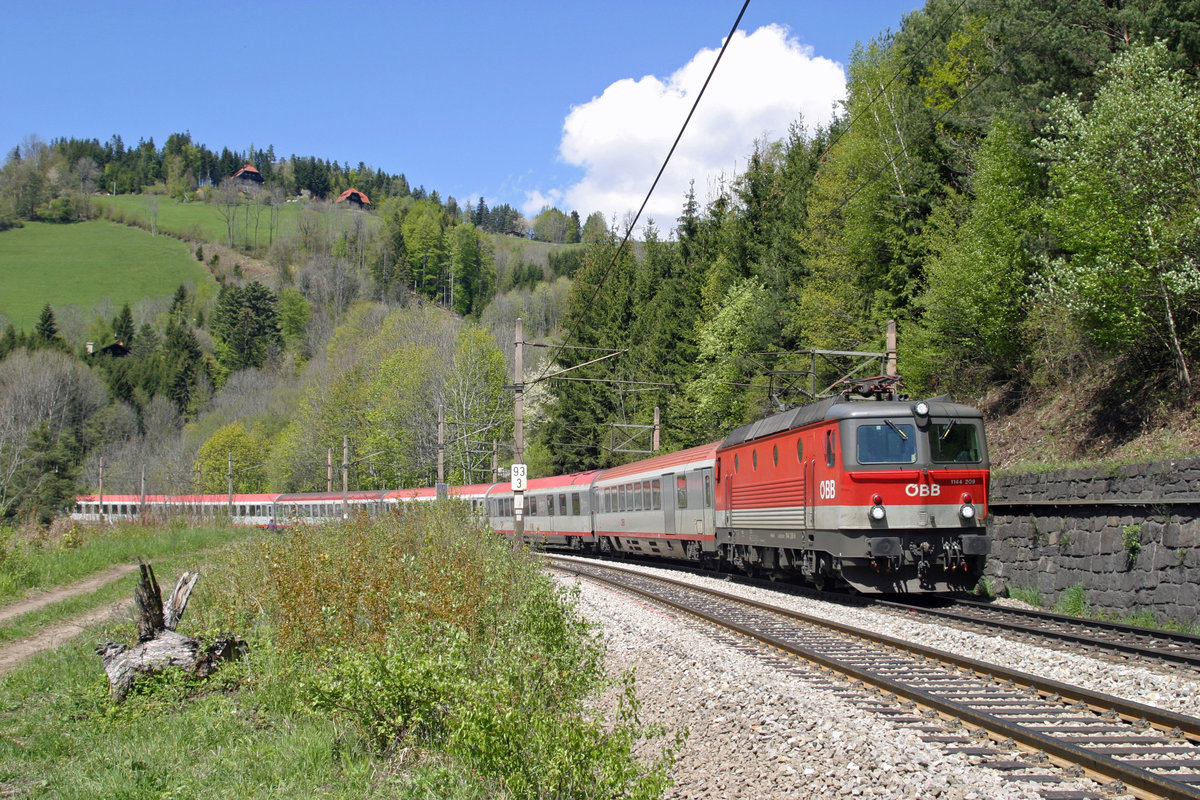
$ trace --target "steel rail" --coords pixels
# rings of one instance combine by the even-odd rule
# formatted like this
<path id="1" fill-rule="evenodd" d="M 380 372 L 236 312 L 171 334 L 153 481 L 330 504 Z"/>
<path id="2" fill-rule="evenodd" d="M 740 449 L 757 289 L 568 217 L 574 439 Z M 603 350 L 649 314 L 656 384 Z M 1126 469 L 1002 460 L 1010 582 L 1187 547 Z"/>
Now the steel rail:
<path id="1" fill-rule="evenodd" d="M 872 600 L 872 605 L 946 619 L 967 624 L 992 627 L 1061 641 L 1078 643 L 1106 650 L 1196 667 L 1200 667 L 1200 652 L 1187 653 L 1160 649 L 1149 645 L 1105 639 L 1065 630 L 1056 630 L 1000 619 L 990 619 L 948 609 L 933 608 L 896 601 Z M 1050 612 L 1002 607 L 968 600 L 955 600 L 958 604 L 971 608 L 976 608 L 996 614 L 1030 618 L 1077 628 L 1086 626 L 1134 637 L 1148 638 L 1157 637 L 1165 641 L 1193 647 L 1200 651 L 1200 637 L 1096 620 L 1088 620 Z"/>
<path id="2" fill-rule="evenodd" d="M 1171 800 L 1200 800 L 1200 789 L 1125 764 L 1117 760 L 928 693 L 844 663 L 646 590 L 589 573 L 570 560 L 549 556 L 558 568 L 641 596 L 795 656 L 859 680 L 1017 742 L 1109 778 Z M 606 564 L 600 568 L 664 584 L 812 624 L 989 677 L 1036 689 L 1041 694 L 1076 700 L 1095 710 L 1111 710 L 1133 721 L 1141 719 L 1159 727 L 1174 728 L 1194 740 L 1200 738 L 1200 720 L 1113 697 L 886 636 L 703 587 Z"/>

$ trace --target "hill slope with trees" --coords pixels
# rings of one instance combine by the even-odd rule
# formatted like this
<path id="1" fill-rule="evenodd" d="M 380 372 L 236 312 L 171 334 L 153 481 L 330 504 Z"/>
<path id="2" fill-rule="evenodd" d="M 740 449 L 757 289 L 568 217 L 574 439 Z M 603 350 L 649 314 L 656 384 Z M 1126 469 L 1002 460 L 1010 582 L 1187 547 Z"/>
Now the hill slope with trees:
<path id="1" fill-rule="evenodd" d="M 527 221 L 509 207 L 459 203 L 377 169 L 259 151 L 215 153 L 178 134 L 164 145 L 32 140 L 13 150 L 0 173 L 0 228 L 36 220 L 64 225 L 97 215 L 184 240 L 219 288 L 213 295 L 184 284 L 173 295 L 71 312 L 68 337 L 47 303 L 32 331 L 9 326 L 0 339 L 0 517 L 49 518 L 77 488 L 96 488 L 104 459 L 106 491 L 137 491 L 144 466 L 149 491 L 223 490 L 228 454 L 237 453 L 236 484 L 247 490 L 324 489 L 328 461 L 349 441 L 351 486 L 366 488 L 433 483 L 437 406 L 447 410 L 450 481 L 488 479 L 493 451 L 506 463 L 513 433 L 509 397 L 514 320 L 523 318 L 527 339 L 564 346 L 528 360 L 527 457 L 535 474 L 616 464 L 634 457 L 612 443 L 662 411 L 664 446 L 673 449 L 719 438 L 732 428 L 829 386 L 856 364 L 810 351 L 880 352 L 889 319 L 899 324 L 901 371 L 912 394 L 952 393 L 986 407 L 997 465 L 1159 455 L 1200 449 L 1194 387 L 1200 344 L 1200 160 L 1200 10 L 1188 4 L 1046 0 L 930 0 L 890 34 L 863 44 L 851 59 L 846 106 L 829 128 L 811 129 L 800 119 L 781 140 L 747 143 L 747 167 L 704 197 L 688 192 L 672 225 L 646 220 L 634 246 L 600 216 L 548 209 Z M 542 375 L 596 358 L 590 347 L 629 352 L 578 370 L 583 381 L 536 381 Z M 127 350 L 84 355 L 75 339 L 85 330 L 93 342 L 122 341 Z M 333 201 L 350 186 L 371 197 L 366 210 Z M 231 179 L 246 164 L 256 167 L 262 182 Z M 119 196 L 94 198 L 101 185 Z"/>

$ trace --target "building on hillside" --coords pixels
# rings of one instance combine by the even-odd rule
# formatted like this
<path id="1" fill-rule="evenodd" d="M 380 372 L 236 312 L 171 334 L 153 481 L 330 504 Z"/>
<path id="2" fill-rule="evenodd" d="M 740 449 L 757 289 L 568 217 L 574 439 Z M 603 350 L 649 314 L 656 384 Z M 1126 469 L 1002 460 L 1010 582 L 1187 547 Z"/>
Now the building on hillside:
<path id="1" fill-rule="evenodd" d="M 254 167 L 247 164 L 237 171 L 231 178 L 241 181 L 246 184 L 255 184 L 260 185 L 264 183 L 264 179 L 260 172 Z"/>
<path id="2" fill-rule="evenodd" d="M 337 203 L 346 202 L 360 209 L 370 205 L 370 200 L 364 193 L 354 188 L 349 188 L 339 195 L 336 201 Z"/>
<path id="3" fill-rule="evenodd" d="M 95 350 L 92 342 L 86 342 L 86 351 L 88 355 L 102 355 L 117 358 L 123 358 L 131 354 L 131 349 L 122 342 L 118 341 L 105 347 Z"/>

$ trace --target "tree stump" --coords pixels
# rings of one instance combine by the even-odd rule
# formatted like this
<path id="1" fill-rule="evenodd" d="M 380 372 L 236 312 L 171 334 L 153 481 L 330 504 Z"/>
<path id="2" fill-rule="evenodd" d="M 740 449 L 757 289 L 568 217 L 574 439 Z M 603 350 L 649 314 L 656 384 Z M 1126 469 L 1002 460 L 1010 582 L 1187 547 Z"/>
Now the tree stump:
<path id="1" fill-rule="evenodd" d="M 221 661 L 239 658 L 245 653 L 246 644 L 236 637 L 223 637 L 204 647 L 199 640 L 178 634 L 175 629 L 183 615 L 191 592 L 200 573 L 183 573 L 165 606 L 151 565 L 139 561 L 141 575 L 135 591 L 139 643 L 133 647 L 110 641 L 96 647 L 96 651 L 101 657 L 110 685 L 110 694 L 118 703 L 124 700 L 139 675 L 159 672 L 168 667 L 178 668 L 203 678 L 213 673 Z"/>

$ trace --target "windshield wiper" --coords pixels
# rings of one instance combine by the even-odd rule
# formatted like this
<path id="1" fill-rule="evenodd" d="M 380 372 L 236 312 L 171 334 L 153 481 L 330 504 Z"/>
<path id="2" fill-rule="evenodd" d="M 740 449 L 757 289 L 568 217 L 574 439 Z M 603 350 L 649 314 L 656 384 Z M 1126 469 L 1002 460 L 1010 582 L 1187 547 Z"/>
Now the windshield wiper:
<path id="1" fill-rule="evenodd" d="M 893 430 L 904 440 L 907 441 L 908 437 L 895 423 L 890 420 L 885 420 L 885 424 L 889 426 Z"/>
<path id="2" fill-rule="evenodd" d="M 940 437 L 939 436 L 940 440 L 945 440 L 948 436 L 950 432 L 955 425 L 957 421 L 955 418 L 952 418 L 949 423 L 945 428 Z"/>

